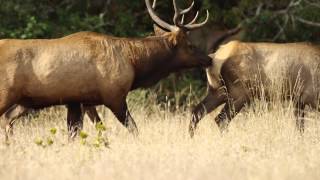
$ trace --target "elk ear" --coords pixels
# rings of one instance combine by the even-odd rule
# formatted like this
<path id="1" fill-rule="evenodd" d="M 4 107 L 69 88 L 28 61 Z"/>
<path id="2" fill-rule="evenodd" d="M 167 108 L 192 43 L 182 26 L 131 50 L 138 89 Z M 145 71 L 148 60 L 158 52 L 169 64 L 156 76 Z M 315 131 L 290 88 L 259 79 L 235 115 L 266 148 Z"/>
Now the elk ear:
<path id="1" fill-rule="evenodd" d="M 157 25 L 155 23 L 153 26 L 155 35 L 157 36 L 161 36 L 169 32 L 167 31 L 166 31 Z"/>

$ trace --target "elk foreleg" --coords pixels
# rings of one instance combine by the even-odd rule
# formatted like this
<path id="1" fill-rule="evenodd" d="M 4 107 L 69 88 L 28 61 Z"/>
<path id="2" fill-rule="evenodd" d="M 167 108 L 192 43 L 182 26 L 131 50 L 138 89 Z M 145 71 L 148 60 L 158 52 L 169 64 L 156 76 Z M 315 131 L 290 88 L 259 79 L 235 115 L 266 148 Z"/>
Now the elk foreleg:
<path id="1" fill-rule="evenodd" d="M 132 117 L 128 109 L 126 101 L 124 100 L 115 106 L 115 105 L 110 108 L 114 114 L 117 118 L 122 124 L 124 126 L 128 129 L 130 133 L 134 134 L 136 137 L 138 134 L 138 129 L 135 122 Z"/>
<path id="2" fill-rule="evenodd" d="M 197 127 L 197 125 L 202 118 L 207 114 L 211 112 L 219 106 L 225 103 L 226 99 L 224 87 L 214 91 L 210 89 L 207 96 L 193 109 L 192 114 L 192 118 L 189 127 L 189 133 L 192 138 L 194 136 L 194 132 Z"/>
<path id="3" fill-rule="evenodd" d="M 67 126 L 69 134 L 69 138 L 73 138 L 82 130 L 83 126 L 83 118 L 82 114 L 81 107 L 80 103 L 73 103 L 67 105 Z"/>

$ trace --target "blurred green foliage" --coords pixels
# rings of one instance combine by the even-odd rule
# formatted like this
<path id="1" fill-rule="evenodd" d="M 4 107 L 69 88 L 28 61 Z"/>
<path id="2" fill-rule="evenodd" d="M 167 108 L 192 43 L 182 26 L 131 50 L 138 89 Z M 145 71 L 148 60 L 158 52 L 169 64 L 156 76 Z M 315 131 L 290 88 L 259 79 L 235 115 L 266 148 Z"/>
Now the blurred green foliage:
<path id="1" fill-rule="evenodd" d="M 152 22 L 148 15 L 145 7 L 144 0 L 42 0 L 0 0 L 0 38 L 47 38 L 60 37 L 74 32 L 83 31 L 93 31 L 110 34 L 117 36 L 143 36 L 149 34 L 152 30 Z M 245 25 L 247 32 L 244 38 L 251 41 L 272 40 L 279 30 L 279 26 L 283 26 L 287 18 L 289 18 L 283 35 L 279 37 L 279 41 L 308 41 L 319 42 L 319 27 L 315 27 L 300 23 L 295 18 L 297 15 L 310 21 L 320 22 L 320 0 L 302 0 L 299 4 L 289 9 L 287 14 L 276 14 L 280 10 L 286 9 L 291 0 L 203 0 L 203 5 L 202 9 L 209 9 L 210 13 L 210 22 L 223 25 L 230 28 L 234 27 L 245 20 Z M 172 4 L 171 0 L 157 0 L 157 11 L 160 16 L 167 21 L 171 21 L 173 14 Z M 191 0 L 178 0 L 181 7 L 185 7 L 190 4 Z M 260 15 L 253 18 L 257 8 L 263 2 Z M 196 2 L 202 2 L 202 0 L 196 0 Z M 293 2 L 299 2 L 300 0 L 296 0 Z"/>
<path id="2" fill-rule="evenodd" d="M 0 0 L 0 38 L 18 38 L 22 39 L 33 38 L 54 38 L 80 31 L 94 31 L 123 37 L 142 36 L 150 35 L 153 29 L 152 22 L 145 8 L 144 0 L 28 0 Z M 210 23 L 228 28 L 232 28 L 241 23 L 245 30 L 243 39 L 249 41 L 274 41 L 278 42 L 299 41 L 308 41 L 319 43 L 320 39 L 320 27 L 300 22 L 299 18 L 309 21 L 319 23 L 320 21 L 320 0 L 202 0 L 196 0 L 196 6 L 202 5 L 202 9 L 208 9 L 210 12 Z M 157 94 L 157 99 L 159 102 L 168 101 L 173 101 L 174 106 L 178 106 L 189 100 L 187 99 L 198 97 L 204 94 L 206 85 L 203 71 L 195 70 L 182 75 L 176 76 L 172 76 L 161 82 L 151 90 Z M 173 13 L 172 0 L 158 0 L 156 10 L 161 18 L 172 22 Z M 187 7 L 191 0 L 177 0 L 181 7 Z M 148 91 L 141 91 L 142 95 L 136 97 L 144 99 L 148 96 Z M 202 10 L 200 14 L 205 14 Z"/>

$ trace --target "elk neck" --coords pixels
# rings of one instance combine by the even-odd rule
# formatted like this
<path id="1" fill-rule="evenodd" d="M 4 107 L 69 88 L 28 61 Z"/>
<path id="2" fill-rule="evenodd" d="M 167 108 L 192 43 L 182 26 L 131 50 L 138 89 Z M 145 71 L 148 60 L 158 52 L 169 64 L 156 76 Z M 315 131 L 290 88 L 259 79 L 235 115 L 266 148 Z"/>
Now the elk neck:
<path id="1" fill-rule="evenodd" d="M 172 72 L 179 70 L 174 61 L 175 51 L 173 47 L 167 39 L 166 37 L 155 36 L 153 37 L 148 37 L 143 40 L 141 45 L 133 45 L 132 50 L 134 51 L 135 57 L 133 58 L 129 58 L 135 70 L 135 76 L 133 84 L 131 89 L 144 88 L 150 87 L 155 84 L 161 79 L 166 77 Z M 132 42 L 134 44 L 138 42 Z"/>
<path id="2" fill-rule="evenodd" d="M 175 61 L 176 50 L 170 40 L 170 33 L 169 35 L 157 36 L 152 36 L 145 38 L 120 38 L 110 37 L 104 38 L 103 46 L 108 57 L 112 56 L 113 61 L 120 58 L 131 64 L 134 69 L 135 75 L 131 90 L 139 88 L 144 88 L 149 87 L 157 83 L 161 79 L 166 77 L 172 72 L 178 71 L 180 69 L 185 67 Z"/>

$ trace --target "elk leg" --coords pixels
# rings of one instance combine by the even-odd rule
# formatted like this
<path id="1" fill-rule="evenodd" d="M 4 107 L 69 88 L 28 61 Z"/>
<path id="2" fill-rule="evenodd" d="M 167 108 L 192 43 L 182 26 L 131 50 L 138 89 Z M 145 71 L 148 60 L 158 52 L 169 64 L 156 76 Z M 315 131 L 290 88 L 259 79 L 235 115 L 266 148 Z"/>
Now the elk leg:
<path id="1" fill-rule="evenodd" d="M 82 130 L 83 124 L 82 114 L 81 107 L 80 103 L 71 103 L 73 104 L 68 104 L 67 107 L 68 112 L 67 113 L 67 126 L 69 134 L 69 138 L 73 138 Z"/>
<path id="2" fill-rule="evenodd" d="M 96 106 L 83 106 L 83 110 L 85 114 L 86 112 L 88 116 L 92 123 L 100 123 L 101 121 L 101 120 L 97 111 L 95 107 Z"/>
<path id="3" fill-rule="evenodd" d="M 207 96 L 195 107 L 192 113 L 192 118 L 189 127 L 189 133 L 192 138 L 194 136 L 194 132 L 200 120 L 207 114 L 211 112 L 219 106 L 224 103 L 225 103 L 226 96 L 225 98 L 225 92 L 223 88 L 221 88 L 215 91 L 209 91 Z"/>
<path id="4" fill-rule="evenodd" d="M 311 108 L 316 109 L 317 107 L 317 99 L 319 99 L 315 96 L 313 95 L 315 94 L 313 91 L 313 86 L 307 86 L 304 90 L 295 104 L 294 115 L 295 115 L 296 123 L 296 127 L 298 131 L 302 134 L 304 133 L 305 125 L 305 118 L 304 120 L 305 112 L 305 108 L 308 104 Z"/>
<path id="5" fill-rule="evenodd" d="M 221 111 L 217 116 L 215 119 L 215 121 L 217 124 L 221 132 L 223 132 L 228 126 L 231 121 L 241 110 L 244 106 L 246 102 L 246 98 L 239 98 L 234 101 L 228 102 L 227 102 Z"/>
<path id="6" fill-rule="evenodd" d="M 16 104 L 12 106 L 6 111 L 4 116 L 5 116 L 8 126 L 7 129 L 8 133 L 12 134 L 13 133 L 12 130 L 13 125 L 18 118 L 23 116 L 27 114 L 29 111 L 29 109 L 24 107 L 25 106 L 18 105 Z"/>
<path id="7" fill-rule="evenodd" d="M 12 106 L 13 106 L 18 99 L 19 98 L 18 95 L 11 91 L 7 91 L 5 90 L 9 88 L 3 88 L 2 86 L 3 89 L 4 90 L 0 92 L 0 116 L 1 116 Z M 8 135 L 11 129 L 10 121 L 8 119 L 4 119 L 3 121 L 2 119 L 1 126 L 4 130 L 5 128 L 5 137 L 7 141 L 8 139 Z"/>
<path id="8" fill-rule="evenodd" d="M 11 120 L 19 118 L 27 114 L 29 110 L 29 109 L 23 106 L 16 104 L 12 106 L 5 112 L 5 118 Z"/>
<path id="9" fill-rule="evenodd" d="M 130 114 L 129 110 L 128 112 L 127 103 L 124 101 L 115 106 L 114 106 L 110 108 L 119 121 L 128 129 L 130 133 L 134 134 L 136 137 L 138 134 L 138 130 L 135 122 Z"/>
<path id="10" fill-rule="evenodd" d="M 12 127 L 13 123 L 8 119 L 3 119 L 1 123 L 1 127 L 4 129 L 5 133 L 5 138 L 7 142 L 9 138 L 9 134 L 12 134 Z M 0 116 L 4 114 L 14 103 L 12 105 L 7 103 L 0 103 Z"/>
<path id="11" fill-rule="evenodd" d="M 302 135 L 304 133 L 305 119 L 304 121 L 305 111 L 305 104 L 301 102 L 297 102 L 295 106 L 294 113 L 294 114 L 296 118 L 296 127 Z"/>
<path id="12" fill-rule="evenodd" d="M 230 104 L 228 103 L 226 103 L 223 108 L 220 112 L 215 118 L 215 121 L 221 131 L 222 127 L 222 126 L 225 122 L 227 118 L 227 112 L 231 111 L 230 110 Z"/>

